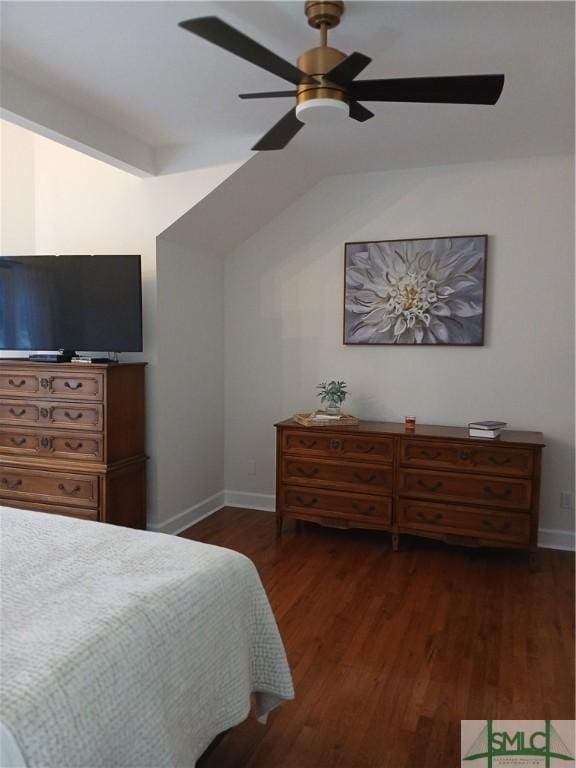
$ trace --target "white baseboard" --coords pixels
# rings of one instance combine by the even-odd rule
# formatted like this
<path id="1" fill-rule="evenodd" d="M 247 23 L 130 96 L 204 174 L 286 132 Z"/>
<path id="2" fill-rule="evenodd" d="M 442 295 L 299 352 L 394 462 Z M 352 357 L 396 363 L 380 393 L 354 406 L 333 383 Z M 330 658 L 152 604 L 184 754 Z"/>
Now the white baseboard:
<path id="1" fill-rule="evenodd" d="M 544 529 L 539 529 L 538 546 L 542 548 L 547 548 L 560 550 L 575 551 L 575 532 L 556 529 Z"/>
<path id="2" fill-rule="evenodd" d="M 170 518 L 159 525 L 152 528 L 152 530 L 175 535 L 180 533 L 201 520 L 209 516 L 220 509 L 227 504 L 225 491 L 221 491 Z"/>
<path id="3" fill-rule="evenodd" d="M 163 533 L 177 534 L 203 519 L 204 519 L 225 506 L 253 509 L 261 511 L 274 512 L 275 508 L 275 495 L 228 490 L 223 490 L 165 521 L 152 529 Z M 574 532 L 556 529 L 539 529 L 538 546 L 544 548 L 571 551 L 575 551 L 575 536 Z"/>
<path id="4" fill-rule="evenodd" d="M 224 492 L 227 506 L 243 508 L 249 508 L 262 511 L 275 511 L 275 494 L 265 494 L 244 492 L 238 491 L 228 490 Z"/>

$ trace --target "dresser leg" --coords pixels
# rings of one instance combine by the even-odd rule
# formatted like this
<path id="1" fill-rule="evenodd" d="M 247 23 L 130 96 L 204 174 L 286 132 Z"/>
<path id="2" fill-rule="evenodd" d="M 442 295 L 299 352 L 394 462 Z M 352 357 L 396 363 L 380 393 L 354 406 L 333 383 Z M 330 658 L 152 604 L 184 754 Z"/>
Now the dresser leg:
<path id="1" fill-rule="evenodd" d="M 279 537 L 282 535 L 283 518 L 282 515 L 278 514 L 276 516 L 276 536 Z"/>
<path id="2" fill-rule="evenodd" d="M 399 549 L 399 534 L 397 533 L 392 533 L 392 547 L 393 551 L 397 552 Z"/>

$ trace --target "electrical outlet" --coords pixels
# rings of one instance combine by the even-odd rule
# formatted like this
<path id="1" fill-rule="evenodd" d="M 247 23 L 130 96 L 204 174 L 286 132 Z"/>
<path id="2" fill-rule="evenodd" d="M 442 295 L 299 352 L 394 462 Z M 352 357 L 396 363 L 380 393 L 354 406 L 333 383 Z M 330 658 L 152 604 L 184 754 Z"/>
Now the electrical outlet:
<path id="1" fill-rule="evenodd" d="M 566 510 L 574 510 L 574 494 L 569 492 L 560 492 L 560 508 Z"/>
<path id="2" fill-rule="evenodd" d="M 256 461 L 254 460 L 250 460 L 248 461 L 247 470 L 247 474 L 250 476 L 255 476 L 256 474 Z"/>

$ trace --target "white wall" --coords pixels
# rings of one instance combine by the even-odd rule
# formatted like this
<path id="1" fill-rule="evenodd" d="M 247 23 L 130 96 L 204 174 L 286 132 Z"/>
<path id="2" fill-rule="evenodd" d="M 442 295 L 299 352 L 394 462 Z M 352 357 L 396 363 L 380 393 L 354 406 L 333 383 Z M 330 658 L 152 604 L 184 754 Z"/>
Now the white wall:
<path id="1" fill-rule="evenodd" d="M 34 178 L 35 154 L 34 149 L 35 139 L 34 134 L 0 119 L 0 250 L 3 255 L 29 253 L 34 253 L 35 245 L 35 197 Z"/>
<path id="2" fill-rule="evenodd" d="M 142 179 L 50 140 L 30 133 L 21 128 L 3 123 L 2 154 L 8 161 L 2 165 L 3 206 L 15 213 L 1 247 L 15 253 L 103 254 L 126 253 L 141 254 L 143 271 L 144 353 L 125 357 L 148 361 L 147 376 L 147 451 L 151 458 L 149 465 L 149 523 L 156 528 L 166 516 L 162 501 L 157 492 L 157 446 L 163 426 L 157 415 L 158 391 L 157 286 L 156 237 L 238 168 L 239 163 L 216 166 L 174 175 Z M 162 367 L 162 376 L 171 376 L 171 366 Z M 171 450 L 175 458 L 180 454 L 174 445 Z M 186 466 L 182 462 L 180 470 L 186 472 Z"/>
<path id="3" fill-rule="evenodd" d="M 317 406 L 315 385 L 326 378 L 346 379 L 351 393 L 348 409 L 362 418 L 401 420 L 405 414 L 415 414 L 421 423 L 463 425 L 476 418 L 505 419 L 513 428 L 543 430 L 547 444 L 544 458 L 541 528 L 569 530 L 573 525 L 573 514 L 559 509 L 559 491 L 574 491 L 574 341 L 573 264 L 574 224 L 573 157 L 553 157 L 515 161 L 440 167 L 397 172 L 333 177 L 324 180 L 228 256 L 226 264 L 225 470 L 226 488 L 243 493 L 274 493 L 274 421 Z M 484 233 L 489 235 L 485 346 L 480 348 L 404 347 L 348 347 L 342 345 L 343 247 L 345 241 Z M 249 459 L 257 462 L 257 475 L 247 474 Z"/>
<path id="4" fill-rule="evenodd" d="M 223 506 L 224 396 L 224 259 L 202 251 L 190 244 L 182 245 L 160 236 L 157 242 L 158 314 L 158 423 L 161 427 L 157 438 L 158 492 L 163 519 L 163 530 L 174 532 L 181 530 L 209 512 Z"/>

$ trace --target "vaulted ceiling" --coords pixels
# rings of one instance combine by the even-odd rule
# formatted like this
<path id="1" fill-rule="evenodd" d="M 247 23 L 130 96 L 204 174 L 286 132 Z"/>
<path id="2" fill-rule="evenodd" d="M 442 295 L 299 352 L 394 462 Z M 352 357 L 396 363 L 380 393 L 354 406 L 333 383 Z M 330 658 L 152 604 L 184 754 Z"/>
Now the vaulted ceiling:
<path id="1" fill-rule="evenodd" d="M 317 33 L 307 25 L 301 2 L 3 2 L 1 6 L 1 103 L 5 117 L 139 173 L 162 173 L 249 158 L 251 145 L 290 107 L 287 99 L 248 102 L 237 99 L 238 92 L 283 89 L 281 80 L 181 30 L 177 25 L 182 19 L 216 14 L 292 62 L 302 51 L 317 44 Z M 339 173 L 568 152 L 573 151 L 574 81 L 574 5 L 570 2 L 348 2 L 341 26 L 331 33 L 330 43 L 346 52 L 362 51 L 374 59 L 363 78 L 503 72 L 507 76 L 501 100 L 495 107 L 446 105 L 392 104 L 369 105 L 377 117 L 361 125 L 352 121 L 323 130 L 308 125 L 294 139 L 290 156 L 321 166 L 325 172 Z"/>

